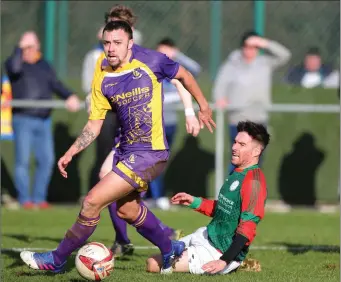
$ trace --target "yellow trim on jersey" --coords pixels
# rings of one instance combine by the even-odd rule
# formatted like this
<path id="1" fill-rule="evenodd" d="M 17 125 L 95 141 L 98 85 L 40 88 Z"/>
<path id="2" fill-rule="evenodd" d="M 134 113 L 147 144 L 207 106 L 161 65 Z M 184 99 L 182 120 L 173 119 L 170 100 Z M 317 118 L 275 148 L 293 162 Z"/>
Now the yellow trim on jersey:
<path id="1" fill-rule="evenodd" d="M 105 118 L 107 111 L 112 109 L 110 104 L 108 100 L 103 94 L 101 88 L 103 80 L 105 76 L 105 72 L 102 72 L 95 74 L 91 93 L 91 97 L 90 110 L 89 120 L 100 120 L 105 119 Z"/>
<path id="2" fill-rule="evenodd" d="M 146 181 L 143 180 L 143 179 L 130 169 L 121 162 L 120 162 L 115 166 L 120 170 L 124 173 L 124 174 L 138 185 L 142 188 L 137 189 L 139 192 L 144 191 L 148 189 L 148 185 Z"/>
<path id="3" fill-rule="evenodd" d="M 147 72 L 148 76 L 152 79 L 152 96 L 150 104 L 152 112 L 152 130 L 151 134 L 152 140 L 151 144 L 153 150 L 162 150 L 166 149 L 165 145 L 164 134 L 164 130 L 162 116 L 162 110 L 163 106 L 162 99 L 162 83 L 158 82 L 156 76 L 150 68 L 145 64 L 135 59 L 134 58 L 130 65 L 130 69 L 140 68 Z"/>
<path id="4" fill-rule="evenodd" d="M 162 116 L 162 110 L 163 106 L 162 99 L 162 84 L 157 81 L 157 77 L 153 72 L 147 65 L 136 59 L 133 59 L 132 62 L 128 63 L 122 67 L 116 70 L 108 69 L 102 70 L 101 66 L 102 62 L 105 57 L 104 51 L 96 62 L 96 66 L 93 84 L 93 89 L 91 97 L 91 106 L 93 103 L 93 98 L 102 109 L 94 109 L 94 113 L 92 116 L 90 113 L 90 119 L 104 119 L 107 111 L 111 109 L 111 107 L 108 101 L 103 94 L 99 95 L 95 90 L 101 89 L 101 84 L 105 76 L 110 77 L 110 73 L 117 73 L 118 75 L 123 72 L 131 70 L 133 72 L 136 68 L 140 68 L 147 72 L 152 81 L 152 96 L 150 104 L 149 102 L 152 112 L 152 125 L 151 140 L 152 150 L 162 150 L 166 149 L 164 137 L 164 132 Z M 103 97 L 106 101 L 104 103 Z"/>

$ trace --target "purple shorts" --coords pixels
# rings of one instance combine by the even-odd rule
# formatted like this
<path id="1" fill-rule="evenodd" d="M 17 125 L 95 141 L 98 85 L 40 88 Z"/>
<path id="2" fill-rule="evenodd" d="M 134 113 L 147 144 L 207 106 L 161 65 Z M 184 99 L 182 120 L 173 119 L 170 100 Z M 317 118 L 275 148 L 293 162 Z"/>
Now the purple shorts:
<path id="1" fill-rule="evenodd" d="M 165 168 L 169 157 L 169 150 L 149 151 L 122 151 L 116 148 L 113 161 L 113 171 L 120 176 L 140 192 L 146 191 L 148 188 L 148 183 L 150 182 L 160 175 Z"/>

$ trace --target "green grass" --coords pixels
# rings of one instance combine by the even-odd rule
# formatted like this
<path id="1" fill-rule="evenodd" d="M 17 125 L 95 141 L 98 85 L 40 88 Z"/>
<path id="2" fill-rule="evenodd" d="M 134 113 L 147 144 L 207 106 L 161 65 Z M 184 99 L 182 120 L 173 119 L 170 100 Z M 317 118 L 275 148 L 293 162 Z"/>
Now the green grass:
<path id="1" fill-rule="evenodd" d="M 115 260 L 115 270 L 107 281 L 244 281 L 336 281 L 340 281 L 340 255 L 338 250 L 329 252 L 312 250 L 300 252 L 295 252 L 294 247 L 310 247 L 314 246 L 339 247 L 340 214 L 321 214 L 316 212 L 302 211 L 296 211 L 286 214 L 267 213 L 263 222 L 259 225 L 258 234 L 252 246 L 286 246 L 287 250 L 250 250 L 249 257 L 259 259 L 263 270 L 258 273 L 240 271 L 225 277 L 218 277 L 196 276 L 188 274 L 175 274 L 165 277 L 155 274 L 145 273 L 145 259 L 157 250 L 136 250 L 133 256 L 125 260 Z M 67 229 L 72 225 L 76 217 L 78 209 L 74 207 L 56 207 L 50 210 L 42 212 L 36 211 L 11 211 L 2 209 L 2 231 L 1 249 L 20 248 L 55 248 Z M 66 274 L 56 275 L 31 270 L 21 262 L 18 252 L 10 251 L 2 251 L 2 269 L 3 281 L 85 281 L 78 274 L 74 264 L 74 257 L 69 259 Z M 208 223 L 209 218 L 184 209 L 172 212 L 154 211 L 164 222 L 184 230 L 186 234 L 193 232 L 195 229 Z M 102 214 L 101 221 L 90 241 L 98 241 L 111 246 L 114 233 L 107 211 Z M 137 246 L 152 246 L 130 227 L 128 231 L 132 241 Z"/>

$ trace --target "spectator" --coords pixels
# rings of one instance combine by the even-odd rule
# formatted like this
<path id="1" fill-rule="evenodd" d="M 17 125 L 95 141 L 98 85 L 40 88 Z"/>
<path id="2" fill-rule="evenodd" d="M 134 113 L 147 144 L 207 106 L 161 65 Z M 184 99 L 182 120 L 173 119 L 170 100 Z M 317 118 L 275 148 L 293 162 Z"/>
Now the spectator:
<path id="1" fill-rule="evenodd" d="M 227 59 L 221 66 L 213 87 L 213 93 L 217 108 L 223 108 L 229 105 L 242 108 L 228 112 L 228 120 L 230 137 L 230 141 L 233 145 L 237 130 L 237 125 L 239 121 L 246 120 L 250 120 L 257 123 L 260 123 L 267 127 L 268 123 L 268 113 L 265 107 L 271 106 L 271 97 L 272 75 L 274 70 L 278 67 L 283 65 L 290 59 L 291 55 L 290 51 L 282 45 L 274 41 L 261 37 L 255 32 L 251 31 L 243 34 L 241 41 L 241 48 L 232 52 Z M 228 174 L 235 168 L 231 163 L 228 170 Z M 259 54 L 259 49 L 265 49 L 266 52 Z"/>
<path id="2" fill-rule="evenodd" d="M 105 21 L 106 23 L 110 21 L 121 20 L 127 21 L 132 28 L 133 32 L 133 34 L 134 44 L 141 45 L 142 45 L 143 39 L 142 33 L 138 30 L 135 27 L 137 19 L 137 18 L 131 9 L 123 5 L 117 4 L 111 8 L 110 12 L 105 14 Z"/>
<path id="3" fill-rule="evenodd" d="M 47 191 L 51 176 L 54 164 L 54 151 L 51 124 L 51 109 L 45 108 L 35 108 L 15 107 L 13 110 L 13 126 L 15 150 L 15 169 L 14 182 L 18 195 L 18 200 L 22 207 L 28 209 L 36 207 L 43 208 L 48 208 L 47 197 Z M 23 34 L 17 47 L 15 47 L 13 54 L 6 60 L 5 67 L 11 84 L 13 99 L 19 100 L 52 100 L 53 91 L 66 101 L 66 108 L 70 111 L 77 111 L 80 106 L 79 100 L 77 96 L 71 93 L 57 78 L 53 69 L 47 61 L 43 59 L 40 50 L 40 45 L 38 37 L 34 32 L 30 31 Z M 30 170 L 29 166 L 30 160 L 31 148 L 34 152 L 37 166 L 35 171 L 35 175 L 33 191 L 33 196 L 30 195 L 29 189 L 30 179 L 29 174 Z"/>
<path id="4" fill-rule="evenodd" d="M 181 100 L 176 88 L 173 84 L 166 80 L 163 82 L 164 102 L 164 114 L 165 130 L 166 138 L 170 147 L 172 146 L 176 132 L 177 126 L 177 111 L 173 109 L 174 104 L 181 102 Z M 199 64 L 181 52 L 177 47 L 173 39 L 169 38 L 164 38 L 157 44 L 157 51 L 163 53 L 173 60 L 177 62 L 183 66 L 192 73 L 193 76 L 197 76 L 200 72 L 201 68 Z M 164 175 L 160 175 L 158 178 L 153 181 L 150 185 L 151 196 L 155 202 L 156 206 L 162 209 L 169 209 L 170 206 L 168 198 L 164 197 Z"/>
<path id="5" fill-rule="evenodd" d="M 292 68 L 288 73 L 286 78 L 286 82 L 292 85 L 301 86 L 305 88 L 323 87 L 328 88 L 339 88 L 339 72 L 331 67 L 331 65 L 327 65 L 323 64 L 320 51 L 317 47 L 311 47 L 307 52 L 304 59 L 303 63 Z"/>
<path id="6" fill-rule="evenodd" d="M 98 44 L 91 50 L 87 53 L 85 57 L 83 62 L 82 75 L 82 88 L 83 92 L 87 95 L 87 99 L 91 97 L 88 95 L 91 91 L 91 86 L 95 70 L 96 64 L 96 63 L 98 59 L 104 51 L 103 49 L 103 45 L 101 42 L 103 30 L 103 27 L 101 27 L 98 32 L 97 35 Z"/>

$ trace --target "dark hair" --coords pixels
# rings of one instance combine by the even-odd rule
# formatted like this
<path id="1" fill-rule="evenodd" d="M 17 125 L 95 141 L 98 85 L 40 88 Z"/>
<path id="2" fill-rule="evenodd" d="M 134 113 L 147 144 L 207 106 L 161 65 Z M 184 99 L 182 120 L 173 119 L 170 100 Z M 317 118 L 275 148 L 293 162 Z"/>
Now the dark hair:
<path id="1" fill-rule="evenodd" d="M 131 39 L 133 38 L 133 34 L 131 26 L 126 22 L 124 21 L 112 21 L 108 23 L 107 23 L 104 28 L 103 31 L 103 35 L 105 31 L 110 31 L 122 29 L 123 30 L 129 35 L 129 39 Z"/>
<path id="2" fill-rule="evenodd" d="M 171 47 L 176 47 L 175 41 L 173 39 L 166 37 L 164 38 L 163 39 L 159 41 L 157 45 L 159 46 L 160 45 L 165 45 Z"/>
<path id="3" fill-rule="evenodd" d="M 320 50 L 319 48 L 314 46 L 315 47 L 311 47 L 307 50 L 306 55 L 313 55 L 320 56 L 321 54 Z"/>
<path id="4" fill-rule="evenodd" d="M 240 43 L 242 48 L 244 46 L 246 41 L 249 37 L 256 36 L 261 36 L 258 33 L 252 30 L 250 31 L 248 31 L 244 32 L 241 38 L 241 42 Z"/>
<path id="5" fill-rule="evenodd" d="M 269 143 L 270 139 L 270 136 L 266 129 L 264 125 L 257 123 L 256 123 L 249 121 L 242 121 L 238 123 L 237 127 L 237 131 L 240 132 L 245 132 L 249 134 L 253 139 L 257 141 L 263 146 L 263 150 L 266 148 Z"/>
<path id="6" fill-rule="evenodd" d="M 135 25 L 137 18 L 133 12 L 131 8 L 127 7 L 126 6 L 117 4 L 112 7 L 109 12 L 105 14 L 105 23 L 109 23 L 107 22 L 111 19 L 109 18 L 118 18 L 119 20 L 123 20 L 127 22 L 132 27 Z"/>

